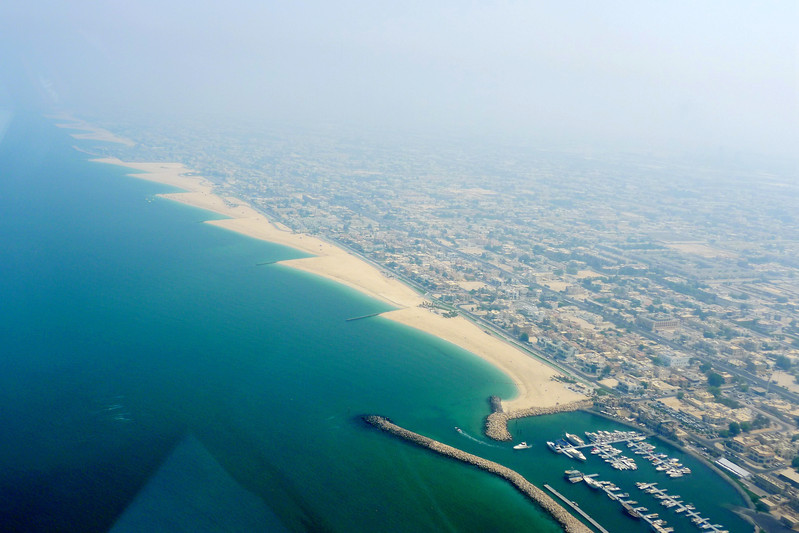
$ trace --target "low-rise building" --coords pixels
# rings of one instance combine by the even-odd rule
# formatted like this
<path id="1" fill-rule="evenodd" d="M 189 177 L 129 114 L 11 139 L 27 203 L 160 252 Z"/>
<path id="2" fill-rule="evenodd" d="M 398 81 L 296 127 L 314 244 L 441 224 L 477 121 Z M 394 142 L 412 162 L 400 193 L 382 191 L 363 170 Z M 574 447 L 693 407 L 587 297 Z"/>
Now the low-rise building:
<path id="1" fill-rule="evenodd" d="M 787 468 L 780 470 L 776 473 L 778 478 L 794 488 L 799 488 L 799 475 L 796 471 L 791 468 Z"/>
<path id="2" fill-rule="evenodd" d="M 678 329 L 681 323 L 680 319 L 664 315 L 645 315 L 637 317 L 636 322 L 642 327 L 650 331 L 660 332 L 661 331 L 672 331 Z"/>
<path id="3" fill-rule="evenodd" d="M 660 355 L 659 357 L 665 362 L 668 367 L 675 368 L 684 368 L 689 366 L 690 362 L 690 357 L 687 355 L 674 352 L 667 352 Z"/>
<path id="4" fill-rule="evenodd" d="M 727 446 L 732 450 L 737 453 L 745 454 L 755 444 L 746 438 L 741 436 L 737 436 L 727 441 Z"/>
<path id="5" fill-rule="evenodd" d="M 781 522 L 792 529 L 797 529 L 799 526 L 799 519 L 797 516 L 789 514 L 783 514 L 780 518 Z"/>
<path id="6" fill-rule="evenodd" d="M 776 456 L 774 452 L 770 447 L 762 445 L 758 445 L 750 448 L 747 456 L 749 460 L 753 461 L 755 464 L 765 466 L 771 466 L 776 461 Z"/>
<path id="7" fill-rule="evenodd" d="M 761 488 L 772 494 L 779 494 L 783 492 L 786 487 L 785 483 L 768 474 L 758 474 L 754 476 L 753 480 L 756 485 Z"/>

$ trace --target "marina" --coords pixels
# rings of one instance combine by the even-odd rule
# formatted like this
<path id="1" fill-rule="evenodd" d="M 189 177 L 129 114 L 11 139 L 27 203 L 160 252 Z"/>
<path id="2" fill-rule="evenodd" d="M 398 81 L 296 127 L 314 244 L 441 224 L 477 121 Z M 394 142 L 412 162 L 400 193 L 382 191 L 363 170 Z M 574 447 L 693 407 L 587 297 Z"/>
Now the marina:
<path id="1" fill-rule="evenodd" d="M 712 531 L 708 528 L 701 529 L 690 520 L 697 517 L 686 514 L 687 510 L 680 511 L 680 505 L 660 505 L 660 500 L 637 489 L 636 482 L 659 482 L 656 488 L 666 489 L 666 495 L 679 495 L 678 502 L 692 505 L 701 518 L 708 518 L 707 526 L 717 525 L 716 531 L 728 530 L 732 533 L 746 533 L 752 530 L 740 516 L 730 509 L 746 505 L 743 501 L 731 499 L 725 496 L 732 489 L 728 481 L 708 471 L 698 460 L 666 442 L 635 428 L 626 427 L 596 418 L 589 413 L 578 412 L 570 414 L 536 418 L 514 423 L 510 428 L 516 438 L 514 444 L 524 440 L 534 448 L 528 452 L 513 452 L 508 445 L 504 449 L 519 471 L 528 472 L 531 477 L 537 477 L 533 472 L 538 471 L 541 485 L 548 483 L 611 531 L 623 531 L 633 533 L 646 533 L 653 529 L 647 520 L 632 515 L 649 515 L 656 513 L 659 517 L 649 517 L 649 521 L 664 520 L 668 523 L 659 527 L 672 528 L 677 532 Z M 622 451 L 616 457 L 622 455 L 633 458 L 639 470 L 619 470 L 593 456 L 591 449 L 607 444 Z M 661 453 L 691 469 L 692 474 L 673 478 L 660 471 L 648 460 L 644 458 L 644 453 Z M 577 435 L 586 443 L 579 449 L 588 459 L 584 462 L 576 461 L 563 454 L 544 447 L 546 441 L 556 442 L 559 438 L 573 446 L 566 437 L 566 433 Z M 597 482 L 606 481 L 619 488 L 609 490 L 586 488 L 581 481 L 585 474 Z M 627 512 L 622 502 L 635 501 Z M 635 453 L 639 444 L 645 444 L 640 453 Z M 594 442 L 589 440 L 592 433 L 597 435 Z M 554 472 L 549 464 L 558 467 Z M 529 459 L 536 454 L 535 462 Z"/>
<path id="2" fill-rule="evenodd" d="M 672 478 L 678 478 L 691 473 L 691 469 L 683 465 L 675 458 L 671 458 L 662 453 L 656 453 L 654 445 L 644 442 L 628 442 L 628 448 L 632 449 L 634 454 L 640 455 L 645 459 L 649 460 L 658 472 L 662 472 Z"/>
<path id="3" fill-rule="evenodd" d="M 587 458 L 581 449 L 591 448 L 591 454 L 598 456 L 617 470 L 637 470 L 637 465 L 633 459 L 622 455 L 622 450 L 611 445 L 625 442 L 631 445 L 641 441 L 647 437 L 639 432 L 631 431 L 616 431 L 610 432 L 600 430 L 596 432 L 585 432 L 588 443 L 577 435 L 566 432 L 565 439 L 559 439 L 555 441 L 547 441 L 547 446 L 554 452 L 585 463 Z"/>
<path id="4" fill-rule="evenodd" d="M 621 444 L 625 444 L 628 452 L 647 460 L 654 468 L 655 472 L 665 474 L 672 479 L 679 478 L 692 473 L 691 469 L 683 465 L 678 459 L 657 451 L 654 445 L 646 442 L 646 435 L 633 431 L 585 431 L 586 441 L 571 433 L 564 433 L 565 437 L 546 443 L 553 452 L 572 458 L 583 449 L 590 448 L 591 454 L 599 457 L 616 470 L 638 470 L 634 458 L 624 455 Z M 603 493 L 612 501 L 618 502 L 622 510 L 630 519 L 644 521 L 653 532 L 668 533 L 675 531 L 659 513 L 655 512 L 631 499 L 629 494 L 612 482 L 598 479 L 599 474 L 585 474 L 577 470 L 572 469 L 564 471 L 564 479 L 571 484 L 578 484 L 583 481 L 590 490 L 599 493 Z M 700 514 L 694 505 L 686 502 L 681 496 L 664 487 L 660 487 L 657 482 L 638 481 L 634 484 L 643 493 L 651 497 L 665 510 L 673 512 L 675 516 L 687 520 L 700 531 L 706 531 L 712 533 L 727 533 L 725 526 L 715 523 Z"/>
<path id="5" fill-rule="evenodd" d="M 679 478 L 691 473 L 690 468 L 686 467 L 677 460 L 655 450 L 655 446 L 646 441 L 646 435 L 635 431 L 606 431 L 600 430 L 596 432 L 585 431 L 588 443 L 576 435 L 566 432 L 564 438 L 545 442 L 551 451 L 582 462 L 587 460 L 581 449 L 591 448 L 590 453 L 599 457 L 616 470 L 638 470 L 638 466 L 633 458 L 623 454 L 622 450 L 612 445 L 625 443 L 627 447 L 634 455 L 638 455 L 651 462 L 657 472 L 662 472 L 672 478 Z"/>
<path id="6" fill-rule="evenodd" d="M 656 533 L 673 533 L 676 528 L 667 522 L 667 517 L 634 499 L 623 488 L 623 483 L 617 484 L 609 480 L 599 479 L 599 473 L 586 474 L 576 469 L 563 470 L 563 478 L 570 486 L 584 482 L 591 492 L 601 495 L 618 504 L 618 509 L 630 520 L 641 523 Z M 442 444 L 394 425 L 382 417 L 363 417 L 369 423 L 412 442 L 486 470 L 506 479 L 540 505 L 549 508 L 545 499 L 522 478 L 517 473 L 499 465 Z M 726 528 L 701 515 L 694 505 L 685 502 L 682 496 L 655 482 L 635 482 L 637 489 L 667 510 L 672 511 L 676 521 L 688 520 L 700 531 L 715 533 L 729 533 Z M 594 497 L 582 507 L 568 496 L 548 483 L 542 483 L 543 488 L 601 533 L 609 531 L 589 513 L 589 508 L 597 509 L 598 500 Z M 619 435 L 606 435 L 593 438 L 587 433 L 590 443 L 581 447 L 593 446 L 605 449 L 619 442 Z M 562 439 L 548 443 L 553 450 L 568 456 L 564 450 L 576 450 L 574 435 L 570 434 L 568 440 Z M 562 524 L 569 523 L 574 530 L 579 530 L 579 526 L 552 506 L 553 515 Z M 642 435 L 633 433 L 621 435 L 628 442 L 638 444 L 643 442 Z M 531 446 L 523 440 L 512 448 L 521 449 Z M 619 449 L 617 453 L 608 453 L 614 458 L 622 453 Z M 674 459 L 667 459 L 668 464 L 674 464 Z M 653 450 L 647 448 L 645 452 L 651 454 Z"/>

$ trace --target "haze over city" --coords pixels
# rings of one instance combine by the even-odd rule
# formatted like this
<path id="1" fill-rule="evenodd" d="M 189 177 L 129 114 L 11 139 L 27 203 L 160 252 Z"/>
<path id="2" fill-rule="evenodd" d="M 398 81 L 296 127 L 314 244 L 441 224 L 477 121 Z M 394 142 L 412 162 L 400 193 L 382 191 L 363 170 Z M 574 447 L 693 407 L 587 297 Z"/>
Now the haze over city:
<path id="1" fill-rule="evenodd" d="M 0 7 L 5 84 L 23 93 L 31 83 L 39 88 L 39 98 L 75 110 L 241 118 L 311 124 L 330 123 L 427 134 L 535 143 L 539 146 L 666 152 L 757 153 L 794 156 L 798 138 L 796 3 L 787 1 L 749 2 L 459 2 L 237 2 L 218 4 L 187 2 L 22 2 L 13 0 Z"/>
<path id="2" fill-rule="evenodd" d="M 0 528 L 27 532 L 254 531 L 459 531 L 784 533 L 799 526 L 799 188 L 797 161 L 799 81 L 796 2 L 689 2 L 243 2 L 209 5 L 184 1 L 10 2 L 0 6 L 0 428 Z"/>

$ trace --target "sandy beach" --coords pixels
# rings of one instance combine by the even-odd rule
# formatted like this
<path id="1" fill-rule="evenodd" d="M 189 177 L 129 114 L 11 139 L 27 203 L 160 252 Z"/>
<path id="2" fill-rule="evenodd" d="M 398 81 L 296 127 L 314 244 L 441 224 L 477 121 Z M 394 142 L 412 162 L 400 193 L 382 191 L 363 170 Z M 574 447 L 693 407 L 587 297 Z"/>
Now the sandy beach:
<path id="1" fill-rule="evenodd" d="M 585 397 L 566 388 L 561 382 L 551 380 L 553 376 L 560 375 L 557 371 L 500 339 L 494 335 L 487 333 L 477 325 L 462 317 L 446 318 L 420 307 L 409 308 L 384 313 L 382 316 L 442 338 L 460 347 L 485 359 L 510 377 L 518 390 L 517 397 L 510 399 L 503 399 L 503 408 L 508 412 L 535 407 L 548 407 L 585 399 Z"/>
<path id="2" fill-rule="evenodd" d="M 56 124 L 57 127 L 82 131 L 85 133 L 76 133 L 70 134 L 74 139 L 103 141 L 126 145 L 127 146 L 136 146 L 132 140 L 118 136 L 104 129 L 67 115 L 50 115 L 49 118 L 60 120 L 65 120 L 66 122 Z"/>
<path id="3" fill-rule="evenodd" d="M 234 198 L 215 195 L 210 182 L 176 163 L 128 163 L 112 157 L 93 161 L 127 167 L 138 171 L 130 176 L 180 188 L 187 192 L 162 194 L 158 196 L 230 217 L 226 219 L 205 221 L 206 223 L 262 240 L 291 247 L 307 253 L 314 257 L 282 261 L 281 264 L 338 282 L 397 307 L 381 316 L 441 338 L 484 359 L 509 376 L 519 390 L 517 396 L 502 402 L 506 412 L 533 407 L 548 407 L 586 398 L 568 389 L 561 383 L 551 378 L 559 373 L 540 361 L 486 332 L 478 326 L 462 317 L 446 318 L 420 306 L 425 300 L 416 291 L 382 272 L 376 267 L 336 246 L 315 237 L 294 233 L 269 222 L 266 218 L 244 202 Z"/>

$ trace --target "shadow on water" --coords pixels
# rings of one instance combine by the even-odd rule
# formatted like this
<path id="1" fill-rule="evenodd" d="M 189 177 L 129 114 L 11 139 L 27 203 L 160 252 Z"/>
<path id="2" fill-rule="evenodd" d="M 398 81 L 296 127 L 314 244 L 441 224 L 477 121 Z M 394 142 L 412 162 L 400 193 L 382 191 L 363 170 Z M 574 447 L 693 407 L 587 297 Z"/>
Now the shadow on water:
<path id="1" fill-rule="evenodd" d="M 107 531 L 145 485 L 179 440 L 181 434 L 175 433 L 153 439 L 151 435 L 140 434 L 120 442 L 110 444 L 97 439 L 91 444 L 80 444 L 62 451 L 68 456 L 75 457 L 90 453 L 97 457 L 84 463 L 64 462 L 42 470 L 27 468 L 5 472 L 0 490 L 3 497 L 0 506 L 0 522 L 4 531 L 46 532 L 55 531 L 75 531 L 76 524 L 80 524 L 80 530 L 87 533 Z"/>
<path id="2" fill-rule="evenodd" d="M 226 415 L 226 410 L 220 409 L 206 424 L 196 430 L 197 437 L 226 471 L 243 487 L 262 498 L 270 508 L 280 515 L 281 520 L 291 529 L 323 532 L 334 531 L 319 514 L 313 511 L 301 489 L 292 482 L 289 476 L 283 473 L 265 453 L 259 444 L 260 440 L 249 434 Z M 292 528 L 291 524 L 297 524 L 302 527 Z"/>

